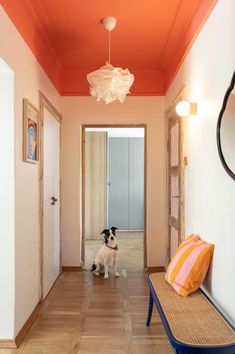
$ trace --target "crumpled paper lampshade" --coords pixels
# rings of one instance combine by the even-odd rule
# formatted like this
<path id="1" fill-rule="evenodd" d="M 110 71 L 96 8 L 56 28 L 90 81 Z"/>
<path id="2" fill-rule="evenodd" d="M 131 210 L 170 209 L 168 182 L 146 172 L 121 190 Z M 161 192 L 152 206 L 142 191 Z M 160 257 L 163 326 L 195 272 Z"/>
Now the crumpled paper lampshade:
<path id="1" fill-rule="evenodd" d="M 129 90 L 132 85 L 134 81 L 134 75 L 130 73 L 128 69 L 122 70 L 124 69 L 117 67 L 113 67 L 111 64 L 107 63 L 99 69 L 87 75 L 87 79 L 90 85 L 90 94 L 98 99 L 97 101 L 103 100 L 107 104 L 108 104 L 118 99 L 122 104 L 125 99 L 127 94 L 131 92 Z"/>
<path id="2" fill-rule="evenodd" d="M 110 103 L 118 99 L 122 104 L 125 99 L 127 94 L 131 92 L 129 90 L 132 85 L 134 80 L 134 75 L 130 73 L 128 69 L 123 70 L 123 69 L 118 67 L 114 67 L 110 64 L 111 56 L 111 37 L 110 32 L 116 27 L 117 19 L 111 16 L 103 18 L 102 22 L 105 28 L 109 33 L 109 45 L 108 47 L 109 51 L 108 62 L 103 66 L 99 69 L 92 72 L 87 75 L 87 79 L 90 85 L 90 94 L 98 99 L 96 101 L 104 100 L 106 104 Z"/>

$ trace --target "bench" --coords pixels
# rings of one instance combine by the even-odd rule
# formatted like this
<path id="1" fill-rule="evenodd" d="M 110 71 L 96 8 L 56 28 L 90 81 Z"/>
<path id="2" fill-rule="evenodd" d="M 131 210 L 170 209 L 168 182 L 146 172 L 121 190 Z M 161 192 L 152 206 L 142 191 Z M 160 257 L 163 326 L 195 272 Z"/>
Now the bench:
<path id="1" fill-rule="evenodd" d="M 193 354 L 197 353 L 204 354 L 235 354 L 235 332 L 204 294 L 199 290 L 186 297 L 182 297 L 175 292 L 165 280 L 165 273 L 155 273 L 148 276 L 148 284 L 150 289 L 149 306 L 146 326 L 149 326 L 151 320 L 153 305 L 155 303 L 166 332 L 175 354 Z"/>

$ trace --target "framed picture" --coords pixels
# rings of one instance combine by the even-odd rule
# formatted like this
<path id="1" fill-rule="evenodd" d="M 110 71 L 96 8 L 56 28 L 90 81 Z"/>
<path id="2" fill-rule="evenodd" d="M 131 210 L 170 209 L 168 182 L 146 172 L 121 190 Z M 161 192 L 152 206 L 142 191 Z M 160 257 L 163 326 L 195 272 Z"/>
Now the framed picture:
<path id="1" fill-rule="evenodd" d="M 24 122 L 23 127 L 23 157 L 24 161 L 32 163 L 38 163 L 39 161 L 39 113 L 38 109 L 31 104 L 27 99 L 23 99 L 23 118 Z"/>

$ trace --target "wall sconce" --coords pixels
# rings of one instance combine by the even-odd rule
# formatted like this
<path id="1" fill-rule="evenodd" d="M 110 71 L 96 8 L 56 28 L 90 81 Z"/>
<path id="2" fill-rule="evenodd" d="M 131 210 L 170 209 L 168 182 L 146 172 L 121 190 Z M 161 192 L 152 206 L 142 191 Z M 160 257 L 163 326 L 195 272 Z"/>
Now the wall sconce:
<path id="1" fill-rule="evenodd" d="M 192 103 L 185 101 L 181 101 L 177 103 L 176 108 L 176 112 L 179 116 L 184 117 L 188 116 L 189 115 L 195 115 L 197 112 L 197 103 Z"/>

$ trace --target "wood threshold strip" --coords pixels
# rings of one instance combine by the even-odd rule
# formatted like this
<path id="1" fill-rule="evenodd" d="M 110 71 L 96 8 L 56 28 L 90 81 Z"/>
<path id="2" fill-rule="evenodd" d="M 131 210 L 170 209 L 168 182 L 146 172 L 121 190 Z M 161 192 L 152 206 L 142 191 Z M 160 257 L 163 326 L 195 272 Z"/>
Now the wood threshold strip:
<path id="1" fill-rule="evenodd" d="M 71 271 L 84 271 L 85 269 L 80 266 L 62 266 L 62 272 Z"/>

